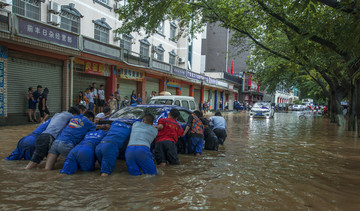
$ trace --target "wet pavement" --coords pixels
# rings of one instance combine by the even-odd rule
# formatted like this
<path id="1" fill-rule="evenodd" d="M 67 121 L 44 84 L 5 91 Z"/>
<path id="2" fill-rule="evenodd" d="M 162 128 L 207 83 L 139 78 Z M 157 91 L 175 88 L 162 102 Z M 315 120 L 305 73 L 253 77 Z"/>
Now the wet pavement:
<path id="1" fill-rule="evenodd" d="M 23 208 L 34 210 L 44 209 L 61 210 L 73 209 L 78 210 L 96 210 L 100 209 L 115 210 L 171 210 L 175 209 L 196 210 L 204 209 L 217 210 L 360 210 L 360 139 L 352 132 L 345 131 L 322 117 L 299 119 L 296 113 L 276 113 L 274 119 L 249 119 L 245 113 L 227 113 L 226 117 L 228 124 L 228 138 L 218 152 L 204 151 L 202 158 L 185 155 L 180 155 L 181 165 L 158 168 L 159 176 L 144 176 L 134 177 L 129 175 L 124 161 L 118 161 L 115 171 L 110 177 L 104 178 L 99 177 L 99 171 L 85 173 L 80 171 L 74 175 L 58 175 L 61 163 L 57 165 L 57 170 L 48 172 L 41 169 L 23 170 L 28 161 L 5 161 L 4 159 L 16 146 L 18 140 L 32 131 L 37 125 L 0 127 L 0 210 L 17 210 Z"/>

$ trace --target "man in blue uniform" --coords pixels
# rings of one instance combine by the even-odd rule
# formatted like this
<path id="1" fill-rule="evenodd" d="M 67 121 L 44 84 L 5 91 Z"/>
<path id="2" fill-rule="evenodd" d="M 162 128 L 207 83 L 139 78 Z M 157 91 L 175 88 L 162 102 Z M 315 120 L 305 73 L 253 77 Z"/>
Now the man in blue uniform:
<path id="1" fill-rule="evenodd" d="M 45 169 L 48 170 L 52 170 L 58 156 L 61 155 L 66 158 L 71 149 L 75 147 L 83 138 L 87 132 L 96 130 L 96 125 L 92 122 L 94 119 L 94 113 L 91 111 L 85 111 L 84 115 L 80 114 L 73 117 L 70 121 L 68 125 L 63 129 L 61 133 L 56 139 L 53 143 L 49 151 L 47 158 Z"/>
<path id="2" fill-rule="evenodd" d="M 95 148 L 106 134 L 106 132 L 102 130 L 97 130 L 99 131 L 94 131 L 88 132 L 83 140 L 75 147 L 70 151 L 64 163 L 63 169 L 59 172 L 62 173 L 69 174 L 73 174 L 79 169 L 82 171 L 93 171 L 95 168 Z"/>
<path id="3" fill-rule="evenodd" d="M 101 166 L 101 176 L 106 176 L 110 175 L 113 171 L 115 166 L 116 161 L 120 151 L 124 146 L 128 142 L 131 130 L 131 126 L 124 123 L 120 121 L 114 121 L 111 125 L 110 129 L 107 134 L 96 148 L 95 153 L 96 151 L 96 157 L 98 161 Z"/>
<path id="4" fill-rule="evenodd" d="M 62 113 L 57 113 L 52 117 L 51 121 L 44 132 L 39 135 L 35 142 L 35 150 L 31 159 L 31 160 L 26 167 L 26 169 L 31 169 L 36 167 L 43 159 L 48 153 L 50 147 L 52 143 L 58 136 L 63 129 L 68 123 L 71 118 L 76 115 L 79 115 L 80 113 L 79 109 L 75 107 L 71 107 L 68 111 L 60 112 Z"/>
<path id="5" fill-rule="evenodd" d="M 35 142 L 37 138 L 41 133 L 45 131 L 50 122 L 50 119 L 45 122 L 41 124 L 30 134 L 26 136 L 19 140 L 17 144 L 17 148 L 7 157 L 4 159 L 9 160 L 22 160 L 22 159 L 26 160 L 30 160 L 34 152 L 35 148 Z"/>

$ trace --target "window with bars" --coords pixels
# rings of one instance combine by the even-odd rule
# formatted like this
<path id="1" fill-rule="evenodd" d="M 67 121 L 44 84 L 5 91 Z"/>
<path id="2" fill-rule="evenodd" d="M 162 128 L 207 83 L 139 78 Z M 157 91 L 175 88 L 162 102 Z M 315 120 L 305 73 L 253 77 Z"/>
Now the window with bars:
<path id="1" fill-rule="evenodd" d="M 149 45 L 148 45 L 144 43 L 140 43 L 140 55 L 143 57 L 149 57 Z"/>
<path id="2" fill-rule="evenodd" d="M 169 62 L 171 65 L 175 65 L 175 61 L 176 57 L 175 55 L 169 54 Z"/>
<path id="3" fill-rule="evenodd" d="M 172 25 L 170 25 L 170 35 L 169 39 L 173 41 L 175 41 L 176 37 L 176 26 Z"/>
<path id="4" fill-rule="evenodd" d="M 62 10 L 60 15 L 61 17 L 61 21 L 60 28 L 73 32 L 79 34 L 80 32 L 80 17 L 79 17 L 75 15 L 70 13 L 63 10 Z"/>
<path id="5" fill-rule="evenodd" d="M 94 35 L 94 39 L 100 41 L 100 42 L 109 43 L 109 29 L 104 27 L 100 25 L 95 23 L 94 25 L 95 25 Z"/>
<path id="6" fill-rule="evenodd" d="M 41 1 L 39 0 L 13 0 L 12 8 L 13 12 L 14 13 L 19 15 L 24 16 L 31 19 L 38 20 L 40 21 L 41 17 L 40 15 L 41 11 L 40 9 L 41 3 Z"/>
<path id="7" fill-rule="evenodd" d="M 120 41 L 120 47 L 124 49 L 124 50 L 131 51 L 132 49 L 132 38 L 130 36 L 124 35 L 123 35 L 121 40 Z"/>
<path id="8" fill-rule="evenodd" d="M 164 52 L 162 51 L 157 51 L 156 54 L 156 59 L 160 61 L 163 61 L 164 59 Z"/>

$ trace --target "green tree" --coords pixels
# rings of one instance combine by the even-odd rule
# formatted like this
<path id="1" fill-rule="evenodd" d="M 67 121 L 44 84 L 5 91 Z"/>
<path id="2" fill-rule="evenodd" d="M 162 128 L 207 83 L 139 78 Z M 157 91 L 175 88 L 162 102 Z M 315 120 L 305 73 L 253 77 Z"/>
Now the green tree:
<path id="1" fill-rule="evenodd" d="M 153 0 L 128 0 L 129 4 L 119 10 L 119 17 L 124 23 L 117 31 L 122 32 L 140 32 L 144 30 L 146 34 L 154 33 L 157 26 L 164 18 L 178 21 L 180 28 L 179 36 L 201 31 L 204 24 L 209 23 L 218 23 L 222 26 L 235 31 L 235 38 L 247 37 L 252 43 L 275 56 L 286 60 L 295 65 L 303 66 L 305 71 L 313 70 L 325 80 L 327 84 L 320 85 L 322 81 L 315 78 L 322 89 L 328 85 L 334 114 L 339 113 L 338 102 L 350 89 L 350 101 L 356 102 L 356 92 L 360 92 L 360 84 L 357 79 L 360 75 L 360 53 L 359 40 L 360 36 L 359 5 L 356 1 L 346 0 L 338 2 L 333 0 L 270 0 L 266 1 L 260 0 L 200 0 L 196 1 L 188 0 L 173 0 L 169 1 Z M 352 104 L 350 125 L 354 126 L 355 106 Z M 360 102 L 356 108 L 360 116 Z M 274 40 L 279 40 L 285 42 L 271 42 Z"/>

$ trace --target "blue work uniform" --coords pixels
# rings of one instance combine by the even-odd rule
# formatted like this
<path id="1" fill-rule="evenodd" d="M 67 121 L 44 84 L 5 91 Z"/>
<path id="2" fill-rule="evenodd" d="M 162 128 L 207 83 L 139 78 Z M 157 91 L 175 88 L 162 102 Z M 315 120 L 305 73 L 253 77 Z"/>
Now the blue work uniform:
<path id="1" fill-rule="evenodd" d="M 113 171 L 115 166 L 116 161 L 119 155 L 120 150 L 124 148 L 127 144 L 129 139 L 131 130 L 131 126 L 120 121 L 116 121 L 111 124 L 110 129 L 107 134 L 96 148 L 95 153 L 96 151 L 96 157 L 98 161 L 101 166 L 101 173 L 106 173 L 110 175 Z"/>
<path id="2" fill-rule="evenodd" d="M 45 122 L 39 125 L 32 133 L 27 136 L 26 136 L 19 140 L 17 144 L 17 148 L 7 157 L 4 159 L 9 160 L 19 160 L 23 159 L 26 160 L 30 160 L 34 152 L 35 148 L 35 142 L 38 136 L 44 131 L 45 131 L 51 120 L 52 119 L 50 119 Z"/>
<path id="3" fill-rule="evenodd" d="M 87 133 L 82 141 L 75 147 L 70 151 L 64 163 L 64 165 L 60 173 L 70 174 L 74 174 L 79 168 L 82 171 L 93 171 L 95 168 L 95 148 L 100 142 L 107 133 L 106 132 L 102 130 L 97 130 L 99 131 L 92 131 Z"/>
<path id="4" fill-rule="evenodd" d="M 155 139 L 158 133 L 157 129 L 151 125 L 147 124 L 143 122 L 135 122 L 132 127 L 132 129 L 128 146 L 126 150 L 126 154 L 125 155 L 126 159 L 126 163 L 128 170 L 131 175 L 141 175 L 141 169 L 144 174 L 156 175 L 157 173 L 152 154 L 150 151 L 150 145 Z"/>
<path id="5" fill-rule="evenodd" d="M 92 122 L 86 117 L 81 114 L 79 115 L 73 116 L 70 120 L 68 125 L 64 128 L 60 134 L 56 139 L 52 145 L 49 151 L 49 153 L 51 153 L 57 155 L 61 154 L 62 156 L 66 157 L 70 150 L 78 144 L 83 138 L 87 132 L 96 130 L 96 125 Z"/>

